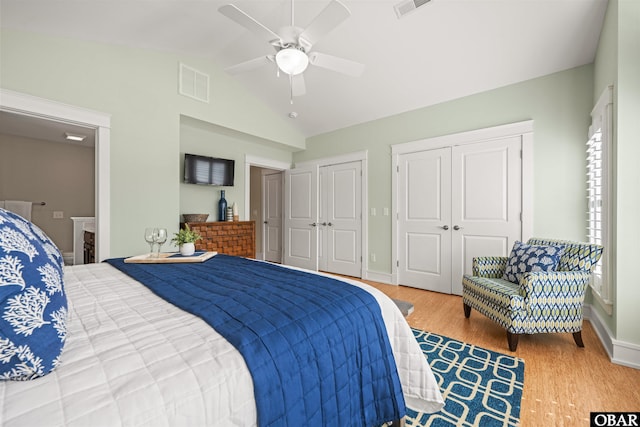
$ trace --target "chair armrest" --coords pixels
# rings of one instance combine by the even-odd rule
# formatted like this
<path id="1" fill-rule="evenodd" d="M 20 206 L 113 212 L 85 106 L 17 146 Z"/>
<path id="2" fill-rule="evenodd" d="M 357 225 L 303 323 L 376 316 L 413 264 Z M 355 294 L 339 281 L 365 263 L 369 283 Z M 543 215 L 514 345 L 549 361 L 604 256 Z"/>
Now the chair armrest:
<path id="1" fill-rule="evenodd" d="M 589 282 L 591 274 L 589 271 L 556 271 L 552 272 L 528 272 L 521 275 L 519 281 L 520 291 L 525 300 L 525 304 L 528 305 L 545 299 L 551 305 L 554 298 L 561 299 L 566 302 L 572 300 L 576 303 L 582 304 L 587 286 Z"/>
<path id="2" fill-rule="evenodd" d="M 473 276 L 476 276 L 488 278 L 502 278 L 505 271 L 508 260 L 508 257 L 496 256 L 490 257 L 490 256 L 483 257 L 473 257 L 472 268 Z"/>

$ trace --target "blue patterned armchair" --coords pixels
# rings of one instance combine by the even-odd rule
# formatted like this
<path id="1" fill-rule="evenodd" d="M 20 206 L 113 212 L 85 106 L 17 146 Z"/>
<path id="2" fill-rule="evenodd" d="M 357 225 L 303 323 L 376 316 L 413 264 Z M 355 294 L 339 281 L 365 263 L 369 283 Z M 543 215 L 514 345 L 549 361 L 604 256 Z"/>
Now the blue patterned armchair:
<path id="1" fill-rule="evenodd" d="M 506 330 L 509 349 L 515 352 L 520 334 L 551 333 L 571 332 L 577 345 L 584 348 L 581 335 L 583 316 L 582 308 L 586 289 L 590 280 L 590 276 L 603 251 L 603 247 L 599 245 L 551 239 L 532 238 L 524 246 L 517 241 L 510 257 L 478 257 L 473 259 L 473 275 L 464 275 L 462 282 L 463 286 L 463 302 L 465 318 L 470 318 L 471 307 L 496 322 Z M 510 275 L 509 270 L 520 266 L 526 271 L 527 258 L 517 260 L 516 251 L 519 245 L 526 249 L 528 245 L 535 245 L 534 249 L 547 248 L 558 249 L 556 263 L 547 271 L 543 271 L 539 268 Z M 538 257 L 545 263 L 552 264 L 554 254 L 553 250 Z"/>

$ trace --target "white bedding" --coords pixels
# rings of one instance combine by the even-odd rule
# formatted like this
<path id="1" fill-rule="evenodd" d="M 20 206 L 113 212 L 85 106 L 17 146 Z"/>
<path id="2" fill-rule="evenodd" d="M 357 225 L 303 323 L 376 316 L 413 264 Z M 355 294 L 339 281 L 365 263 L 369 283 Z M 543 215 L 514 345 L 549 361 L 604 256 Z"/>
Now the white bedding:
<path id="1" fill-rule="evenodd" d="M 256 426 L 256 413 L 251 376 L 240 353 L 204 321 L 175 307 L 156 296 L 144 286 L 106 263 L 69 267 L 65 268 L 65 287 L 69 301 L 69 313 L 67 339 L 60 366 L 47 376 L 28 382 L 0 381 L 0 425 L 5 426 L 226 426 Z M 343 279 L 368 291 L 375 296 L 381 306 L 397 365 L 407 406 L 419 411 L 434 412 L 442 409 L 443 400 L 434 377 L 404 318 L 393 302 L 378 290 L 360 282 Z"/>

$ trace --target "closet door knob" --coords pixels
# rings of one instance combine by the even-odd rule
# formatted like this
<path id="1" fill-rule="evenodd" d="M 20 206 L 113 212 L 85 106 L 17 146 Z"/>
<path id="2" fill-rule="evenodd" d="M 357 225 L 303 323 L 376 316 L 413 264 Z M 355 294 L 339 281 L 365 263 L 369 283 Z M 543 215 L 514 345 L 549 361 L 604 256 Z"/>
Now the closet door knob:
<path id="1" fill-rule="evenodd" d="M 444 230 L 448 230 L 449 228 L 449 226 L 447 225 L 445 225 L 440 227 Z"/>
<path id="2" fill-rule="evenodd" d="M 453 228 L 455 230 L 459 230 L 463 228 L 464 227 L 457 226 L 459 225 L 454 225 Z"/>
<path id="3" fill-rule="evenodd" d="M 309 225 L 313 227 L 316 227 L 317 225 L 317 223 L 313 222 L 315 223 L 309 224 Z"/>

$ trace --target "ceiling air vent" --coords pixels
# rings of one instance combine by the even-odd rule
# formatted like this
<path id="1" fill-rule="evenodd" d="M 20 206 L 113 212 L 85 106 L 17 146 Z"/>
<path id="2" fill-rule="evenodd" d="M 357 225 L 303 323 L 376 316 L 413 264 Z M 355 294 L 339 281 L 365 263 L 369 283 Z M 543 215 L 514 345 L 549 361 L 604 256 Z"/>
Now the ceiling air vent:
<path id="1" fill-rule="evenodd" d="M 400 18 L 414 11 L 418 8 L 430 2 L 432 0 L 405 0 L 394 6 L 397 17 Z"/>

